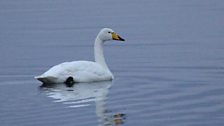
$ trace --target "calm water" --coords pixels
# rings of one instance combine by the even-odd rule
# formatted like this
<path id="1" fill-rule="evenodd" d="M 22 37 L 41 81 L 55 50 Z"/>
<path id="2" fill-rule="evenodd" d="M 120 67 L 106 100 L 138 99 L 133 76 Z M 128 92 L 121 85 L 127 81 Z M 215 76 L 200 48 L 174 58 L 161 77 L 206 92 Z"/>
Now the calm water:
<path id="1" fill-rule="evenodd" d="M 64 1 L 58 0 L 0 0 L 0 7 L 0 101 L 0 126 L 95 126 L 102 125 L 107 126 L 111 125 L 140 126 L 224 126 L 224 120 L 224 32 L 224 0 L 137 0 L 108 1 L 102 0 L 97 1 L 89 0 L 76 1 L 68 0 Z M 62 84 L 56 85 L 46 88 L 40 88 L 41 83 L 37 82 L 33 77 L 42 73 L 52 66 L 65 61 L 82 60 L 93 60 L 93 41 L 102 27 L 111 27 L 127 40 L 125 43 L 113 42 L 107 43 L 105 47 L 105 54 L 108 64 L 115 76 L 115 80 L 111 82 L 89 83 L 78 84 L 71 88 L 66 87 Z"/>

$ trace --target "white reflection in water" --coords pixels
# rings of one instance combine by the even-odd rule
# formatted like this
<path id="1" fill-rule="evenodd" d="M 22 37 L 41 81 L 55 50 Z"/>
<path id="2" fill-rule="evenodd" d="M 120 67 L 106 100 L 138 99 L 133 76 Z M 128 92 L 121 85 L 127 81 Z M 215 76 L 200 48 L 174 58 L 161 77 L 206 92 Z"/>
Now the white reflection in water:
<path id="1" fill-rule="evenodd" d="M 43 87 L 43 89 L 45 89 L 47 96 L 52 98 L 55 99 L 55 102 L 60 102 L 67 105 L 72 108 L 86 107 L 90 105 L 92 103 L 90 102 L 95 102 L 96 110 L 96 115 L 99 119 L 99 122 L 104 126 L 119 125 L 124 123 L 125 118 L 125 114 L 121 113 L 113 114 L 107 109 L 106 104 L 107 96 L 109 92 L 109 88 L 111 87 L 113 82 L 111 81 L 103 81 L 105 82 L 85 83 L 76 84 L 72 87 L 67 87 L 63 84 L 59 84 L 47 87 Z"/>

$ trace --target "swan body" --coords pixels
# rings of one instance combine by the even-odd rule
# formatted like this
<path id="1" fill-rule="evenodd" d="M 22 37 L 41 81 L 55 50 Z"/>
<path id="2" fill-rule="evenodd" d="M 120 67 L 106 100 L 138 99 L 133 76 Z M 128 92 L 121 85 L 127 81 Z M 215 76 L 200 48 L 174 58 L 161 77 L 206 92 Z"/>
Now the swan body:
<path id="1" fill-rule="evenodd" d="M 93 61 L 79 61 L 65 62 L 54 66 L 40 76 L 36 76 L 35 78 L 40 81 L 46 84 L 49 83 L 63 83 L 67 82 L 67 79 L 71 77 L 74 82 L 92 82 L 101 81 L 112 80 L 114 77 L 112 73 L 109 69 L 105 61 L 103 51 L 103 45 L 106 41 L 113 40 L 124 41 L 124 39 L 122 38 L 111 29 L 107 28 L 103 28 L 99 33 L 96 38 L 94 46 L 94 50 L 95 62 Z"/>
<path id="2" fill-rule="evenodd" d="M 72 77 L 77 82 L 91 82 L 108 80 L 112 80 L 113 78 L 113 74 L 105 69 L 100 65 L 97 63 L 89 61 L 74 61 L 72 62 L 68 62 L 62 63 L 52 67 L 52 68 L 47 71 L 42 75 L 37 77 L 36 78 L 44 83 L 64 83 L 68 77 Z"/>

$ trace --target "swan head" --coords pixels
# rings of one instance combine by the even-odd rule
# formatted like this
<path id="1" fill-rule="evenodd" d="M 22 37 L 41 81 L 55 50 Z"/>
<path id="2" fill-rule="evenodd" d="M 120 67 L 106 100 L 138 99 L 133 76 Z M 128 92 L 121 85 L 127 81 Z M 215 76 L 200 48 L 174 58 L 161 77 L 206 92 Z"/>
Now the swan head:
<path id="1" fill-rule="evenodd" d="M 104 42 L 107 41 L 114 40 L 121 41 L 125 41 L 125 39 L 121 38 L 118 34 L 111 29 L 109 28 L 104 28 L 99 32 L 98 37 L 98 38 Z"/>

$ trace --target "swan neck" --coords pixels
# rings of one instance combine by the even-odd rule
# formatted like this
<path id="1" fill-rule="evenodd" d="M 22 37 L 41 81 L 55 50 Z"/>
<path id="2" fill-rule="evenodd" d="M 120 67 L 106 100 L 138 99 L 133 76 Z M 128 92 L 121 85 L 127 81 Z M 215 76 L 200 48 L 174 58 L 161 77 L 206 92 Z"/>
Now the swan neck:
<path id="1" fill-rule="evenodd" d="M 109 69 L 105 61 L 103 50 L 103 45 L 104 41 L 103 41 L 97 37 L 95 41 L 94 49 L 95 61 L 97 63 L 101 65 L 105 68 L 109 70 Z"/>

